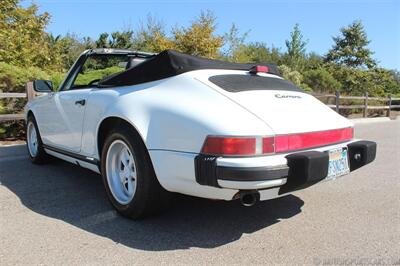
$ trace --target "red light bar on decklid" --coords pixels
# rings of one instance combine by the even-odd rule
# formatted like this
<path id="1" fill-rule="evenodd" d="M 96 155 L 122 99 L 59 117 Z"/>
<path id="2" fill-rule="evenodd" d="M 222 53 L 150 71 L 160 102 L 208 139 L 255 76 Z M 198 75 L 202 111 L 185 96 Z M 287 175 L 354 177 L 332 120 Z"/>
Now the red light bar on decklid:
<path id="1" fill-rule="evenodd" d="M 249 71 L 251 74 L 262 73 L 268 73 L 269 69 L 267 66 L 256 65 L 252 67 Z"/>
<path id="2" fill-rule="evenodd" d="M 294 151 L 337 144 L 343 142 L 351 140 L 353 137 L 353 128 L 349 127 L 349 128 L 336 129 L 323 131 L 302 133 L 298 133 L 283 135 L 256 137 L 240 137 L 218 136 L 208 136 L 203 145 L 201 152 L 205 154 L 210 154 L 220 156 L 245 156 L 264 155 L 278 153 L 286 153 Z"/>
<path id="3" fill-rule="evenodd" d="M 353 128 L 349 127 L 350 128 L 336 129 L 323 131 L 303 133 L 292 134 L 284 135 L 279 135 L 275 136 L 275 152 L 279 153 L 310 148 L 330 145 L 351 140 L 353 137 Z"/>

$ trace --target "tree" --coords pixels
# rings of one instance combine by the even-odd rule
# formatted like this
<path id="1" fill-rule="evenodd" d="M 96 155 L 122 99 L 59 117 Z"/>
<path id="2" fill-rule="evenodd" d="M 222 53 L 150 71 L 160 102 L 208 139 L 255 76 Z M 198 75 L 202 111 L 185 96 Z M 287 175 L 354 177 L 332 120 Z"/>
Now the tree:
<path id="1" fill-rule="evenodd" d="M 85 45 L 84 41 L 80 40 L 76 35 L 67 33 L 67 34 L 63 36 L 59 35 L 55 36 L 51 33 L 47 33 L 46 38 L 46 42 L 48 46 L 48 57 L 50 61 L 52 66 L 51 70 L 55 70 L 61 72 L 66 72 L 70 68 L 77 58 L 84 50 L 89 49 Z"/>
<path id="2" fill-rule="evenodd" d="M 390 70 L 390 72 L 391 72 L 394 79 L 396 83 L 400 85 L 400 71 L 398 70 Z"/>
<path id="3" fill-rule="evenodd" d="M 304 40 L 303 34 L 302 34 L 300 29 L 299 24 L 295 24 L 293 30 L 290 35 L 290 40 L 286 40 L 285 42 L 287 49 L 287 53 L 286 55 L 287 59 L 287 63 L 290 67 L 295 69 L 298 70 L 301 68 L 301 63 L 304 59 L 306 50 L 306 46 L 308 41 Z"/>
<path id="4" fill-rule="evenodd" d="M 95 42 L 96 49 L 97 48 L 107 48 L 109 47 L 108 42 L 109 34 L 104 32 L 105 33 L 101 33 L 98 38 Z"/>
<path id="5" fill-rule="evenodd" d="M 323 68 L 319 68 L 317 69 L 309 70 L 303 73 L 304 81 L 305 85 L 306 84 L 313 89 L 314 92 L 323 93 L 327 93 L 331 92 L 331 93 L 341 88 L 341 84 L 325 69 Z"/>
<path id="6" fill-rule="evenodd" d="M 46 37 L 47 33 L 44 31 L 50 19 L 50 15 L 47 13 L 39 14 L 37 6 L 33 4 L 26 8 L 19 6 L 20 0 L 2 0 L 0 7 L 0 61 L 3 62 L 19 66 L 27 65 L 34 66 L 38 66 L 44 68 L 53 68 L 52 63 L 49 57 L 49 48 Z"/>
<path id="7" fill-rule="evenodd" d="M 131 30 L 125 30 L 123 31 L 116 31 L 109 34 L 105 32 L 100 34 L 98 38 L 94 43 L 96 48 L 113 48 L 128 49 L 133 47 L 134 46 L 133 41 L 133 31 Z M 87 37 L 86 40 L 90 42 L 90 38 Z"/>
<path id="8" fill-rule="evenodd" d="M 231 61 L 242 63 L 272 63 L 277 65 L 282 64 L 282 56 L 279 49 L 273 47 L 270 49 L 265 43 L 255 42 L 256 43 L 243 44 L 239 47 L 236 50 L 232 51 Z"/>
<path id="9" fill-rule="evenodd" d="M 299 87 L 308 92 L 312 92 L 312 88 L 310 88 L 307 84 L 303 82 L 304 78 L 302 74 L 299 72 L 295 70 L 292 70 L 289 66 L 285 65 L 280 65 L 278 68 L 284 78 L 289 80 Z"/>
<path id="10" fill-rule="evenodd" d="M 109 41 L 109 46 L 113 48 L 115 48 L 128 49 L 133 47 L 133 31 L 131 30 L 126 30 L 122 31 L 118 31 L 111 33 L 111 38 Z"/>
<path id="11" fill-rule="evenodd" d="M 377 67 L 372 69 L 367 70 L 356 68 L 352 68 L 335 64 L 328 64 L 324 66 L 328 72 L 341 84 L 340 91 L 349 95 L 361 95 L 366 92 L 368 92 L 370 96 L 375 96 L 400 95 L 400 82 L 396 79 L 395 72 L 385 69 Z"/>
<path id="12" fill-rule="evenodd" d="M 147 23 L 144 25 L 142 24 L 140 29 L 135 36 L 134 41 L 134 49 L 139 50 L 153 52 L 160 52 L 167 49 L 175 49 L 175 42 L 170 38 L 167 35 L 164 28 L 164 24 L 156 19 L 148 15 L 147 19 Z"/>
<path id="13" fill-rule="evenodd" d="M 238 62 L 237 58 L 235 58 L 235 52 L 239 50 L 244 44 L 245 40 L 247 37 L 249 32 L 246 32 L 242 34 L 239 31 L 239 30 L 235 24 L 232 24 L 231 28 L 230 28 L 229 32 L 224 35 L 225 46 L 227 47 L 226 52 L 225 50 L 223 54 L 226 59 L 230 61 L 237 62 Z"/>
<path id="14" fill-rule="evenodd" d="M 200 16 L 193 22 L 190 27 L 186 28 L 176 28 L 173 32 L 175 44 L 177 49 L 184 53 L 199 56 L 203 56 L 209 58 L 216 58 L 220 56 L 219 50 L 223 44 L 223 37 L 215 35 L 216 25 L 216 17 L 212 13 L 208 11 L 209 12 L 202 12 Z"/>
<path id="15" fill-rule="evenodd" d="M 314 52 L 312 52 L 307 55 L 306 55 L 304 68 L 307 70 L 313 69 L 317 69 L 323 67 L 324 63 L 323 57 Z"/>
<path id="16" fill-rule="evenodd" d="M 383 91 L 385 96 L 386 95 L 399 95 L 400 93 L 400 84 L 398 80 L 396 80 L 395 73 L 386 69 L 380 68 L 375 68 L 368 71 L 369 77 L 371 84 L 370 88 L 369 89 L 374 92 L 379 92 Z"/>
<path id="17" fill-rule="evenodd" d="M 96 43 L 93 39 L 89 37 L 85 37 L 81 38 L 76 35 L 77 34 L 72 33 L 68 33 L 60 39 L 59 43 L 61 47 L 58 47 L 58 51 L 54 51 L 58 57 L 60 57 L 63 63 L 64 69 L 66 71 L 69 69 L 81 53 L 86 50 L 96 48 Z"/>
<path id="18" fill-rule="evenodd" d="M 83 37 L 82 41 L 81 42 L 82 46 L 86 48 L 84 49 L 91 49 L 95 48 L 95 43 L 91 37 Z"/>
<path id="19" fill-rule="evenodd" d="M 367 47 L 370 42 L 367 37 L 366 31 L 365 31 L 361 21 L 355 21 L 346 27 L 340 28 L 341 34 L 340 36 L 332 37 L 335 43 L 331 49 L 326 56 L 326 62 L 333 62 L 339 65 L 346 66 L 354 68 L 372 68 L 376 66 L 376 61 L 372 58 L 373 52 Z"/>

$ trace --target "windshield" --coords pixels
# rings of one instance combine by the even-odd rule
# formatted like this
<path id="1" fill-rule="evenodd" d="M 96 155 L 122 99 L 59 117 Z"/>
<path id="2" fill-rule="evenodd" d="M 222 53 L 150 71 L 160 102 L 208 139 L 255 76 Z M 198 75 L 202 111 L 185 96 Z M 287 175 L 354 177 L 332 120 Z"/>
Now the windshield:
<path id="1" fill-rule="evenodd" d="M 129 57 L 126 55 L 92 55 L 86 60 L 74 82 L 72 88 L 77 88 L 89 86 L 95 84 L 99 81 L 111 75 L 124 71 L 129 61 Z"/>

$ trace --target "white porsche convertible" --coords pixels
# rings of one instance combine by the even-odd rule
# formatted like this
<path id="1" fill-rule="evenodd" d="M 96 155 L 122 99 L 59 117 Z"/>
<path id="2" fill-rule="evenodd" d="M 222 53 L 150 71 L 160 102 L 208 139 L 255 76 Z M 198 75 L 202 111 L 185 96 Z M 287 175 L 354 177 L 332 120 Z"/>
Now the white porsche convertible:
<path id="1" fill-rule="evenodd" d="M 282 78 L 274 65 L 238 64 L 195 57 L 168 50 L 158 54 L 112 49 L 96 49 L 84 52 L 72 67 L 58 90 L 54 90 L 51 81 L 39 80 L 34 81 L 34 90 L 41 94 L 26 105 L 27 145 L 31 160 L 35 163 L 44 163 L 51 155 L 92 170 L 102 175 L 106 191 L 113 206 L 122 214 L 131 218 L 140 218 L 156 211 L 167 202 L 171 191 L 204 198 L 223 200 L 240 199 L 244 205 L 250 206 L 259 200 L 271 199 L 311 185 L 323 180 L 335 179 L 373 161 L 376 153 L 376 143 L 353 139 L 353 124 L 318 100 Z"/>

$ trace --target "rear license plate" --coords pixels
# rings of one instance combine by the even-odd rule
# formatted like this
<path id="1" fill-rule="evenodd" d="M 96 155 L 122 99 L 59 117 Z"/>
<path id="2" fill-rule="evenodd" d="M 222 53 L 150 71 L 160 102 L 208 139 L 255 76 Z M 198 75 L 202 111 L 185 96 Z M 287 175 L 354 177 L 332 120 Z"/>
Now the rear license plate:
<path id="1" fill-rule="evenodd" d="M 328 174 L 326 179 L 333 179 L 340 176 L 347 174 L 350 172 L 348 160 L 348 152 L 346 148 L 340 148 L 338 149 L 330 150 L 329 153 L 329 159 Z"/>

